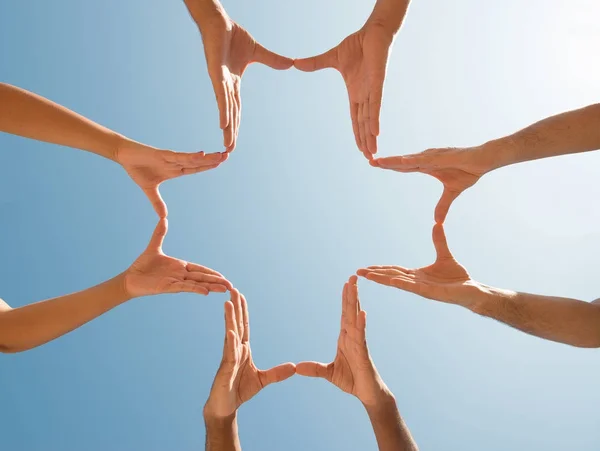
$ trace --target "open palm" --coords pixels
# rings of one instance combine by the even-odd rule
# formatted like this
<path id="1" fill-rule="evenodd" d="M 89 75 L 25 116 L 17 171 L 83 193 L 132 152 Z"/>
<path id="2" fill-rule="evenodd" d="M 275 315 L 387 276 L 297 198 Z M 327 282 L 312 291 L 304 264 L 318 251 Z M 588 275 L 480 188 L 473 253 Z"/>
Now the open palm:
<path id="1" fill-rule="evenodd" d="M 380 131 L 380 124 L 379 120 L 388 59 L 393 40 L 393 34 L 376 21 L 367 21 L 363 28 L 344 39 L 340 44 L 328 51 L 318 56 L 294 60 L 294 66 L 300 70 L 307 71 L 313 71 L 328 68 L 334 68 L 340 72 L 345 82 L 349 98 L 352 124 L 357 146 L 369 160 L 377 151 L 377 137 Z"/>
<path id="2" fill-rule="evenodd" d="M 147 248 L 135 261 L 125 273 L 125 287 L 127 292 L 131 297 L 135 297 L 167 293 L 190 292 L 206 295 L 210 292 L 224 292 L 232 288 L 231 283 L 216 271 L 199 265 L 167 256 L 162 251 L 162 245 L 168 229 L 167 220 L 163 218 L 159 221 Z"/>
<path id="3" fill-rule="evenodd" d="M 265 371 L 257 368 L 253 361 L 249 341 L 250 337 L 249 318 L 247 303 L 245 297 L 235 289 L 231 292 L 231 300 L 225 304 L 225 320 L 226 334 L 222 361 L 215 378 L 205 409 L 205 414 L 217 418 L 224 418 L 231 415 L 244 403 L 252 398 L 267 385 L 285 380 L 295 374 L 295 365 L 291 363 L 282 364 Z"/>
<path id="4" fill-rule="evenodd" d="M 382 395 L 389 393 L 389 391 L 381 379 L 370 356 L 366 340 L 366 312 L 361 310 L 358 296 L 357 277 L 353 275 L 344 286 L 342 297 L 342 315 L 341 326 L 336 356 L 333 362 L 327 364 L 311 361 L 297 363 L 297 374 L 304 376 L 324 378 L 345 392 L 355 396 L 366 405 L 375 405 Z"/>
<path id="5" fill-rule="evenodd" d="M 402 172 L 419 172 L 433 176 L 443 183 L 444 190 L 435 210 L 435 222 L 443 223 L 453 202 L 462 192 L 476 183 L 480 177 L 490 170 L 488 158 L 481 148 L 475 148 L 451 148 L 429 149 L 417 154 L 379 158 L 371 161 L 371 166 Z"/>
<path id="6" fill-rule="evenodd" d="M 388 265 L 384 266 L 371 266 L 358 270 L 357 274 L 373 281 L 417 294 L 423 297 L 444 302 L 454 303 L 458 299 L 462 299 L 472 293 L 477 284 L 471 278 L 465 268 L 456 261 L 449 250 L 442 224 L 436 224 L 433 229 L 433 241 L 437 256 L 436 261 L 431 265 L 416 269 L 409 269 L 399 266 Z"/>
<path id="7" fill-rule="evenodd" d="M 274 69 L 280 70 L 289 69 L 293 64 L 293 60 L 268 50 L 261 45 L 242 27 L 230 19 L 223 11 L 219 11 L 201 27 L 201 31 L 209 75 L 212 82 L 218 105 L 220 120 L 220 126 L 224 134 L 224 145 L 228 153 L 235 148 L 240 124 L 242 107 L 241 98 L 241 78 L 248 65 L 254 62 L 262 63 Z"/>
<path id="8" fill-rule="evenodd" d="M 175 152 L 167 150 L 162 150 L 139 144 L 135 143 L 126 145 L 119 149 L 116 159 L 123 167 L 132 179 L 143 191 L 149 199 L 160 218 L 166 217 L 168 212 L 166 205 L 159 192 L 159 186 L 164 181 L 184 175 L 197 173 L 216 168 L 227 159 L 227 154 L 216 153 L 206 154 L 204 152 L 190 153 Z"/>

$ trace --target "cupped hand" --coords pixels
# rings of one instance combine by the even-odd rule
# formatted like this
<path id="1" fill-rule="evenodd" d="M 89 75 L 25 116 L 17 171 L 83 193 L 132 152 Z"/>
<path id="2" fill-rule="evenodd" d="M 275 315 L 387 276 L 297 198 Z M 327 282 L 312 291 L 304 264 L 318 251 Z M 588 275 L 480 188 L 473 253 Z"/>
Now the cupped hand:
<path id="1" fill-rule="evenodd" d="M 311 361 L 302 362 L 297 364 L 296 371 L 298 375 L 323 378 L 334 384 L 344 392 L 354 395 L 366 406 L 374 406 L 382 399 L 391 393 L 381 378 L 370 356 L 366 340 L 366 312 L 361 309 L 358 296 L 357 277 L 353 275 L 344 286 L 342 297 L 342 311 L 341 326 L 336 355 L 334 361 L 328 364 Z"/>
<path id="2" fill-rule="evenodd" d="M 208 18 L 202 23 L 201 31 L 209 75 L 214 89 L 218 106 L 220 127 L 223 131 L 225 149 L 229 152 L 233 151 L 236 145 L 240 124 L 242 107 L 241 96 L 241 78 L 248 65 L 255 62 L 261 63 L 274 69 L 281 70 L 289 69 L 293 64 L 293 60 L 270 51 L 257 42 L 245 29 L 230 19 L 222 9 L 215 11 L 213 17 Z"/>
<path id="3" fill-rule="evenodd" d="M 206 267 L 167 256 L 162 251 L 162 244 L 167 233 L 168 225 L 167 221 L 164 217 L 158 223 L 148 246 L 145 250 L 126 271 L 124 275 L 125 289 L 129 296 L 136 297 L 166 293 L 191 292 L 206 295 L 210 292 L 225 292 L 233 288 L 230 282 L 219 273 Z"/>
<path id="4" fill-rule="evenodd" d="M 402 172 L 418 172 L 431 175 L 443 183 L 444 189 L 441 197 L 435 209 L 434 217 L 436 222 L 440 224 L 444 222 L 452 202 L 464 191 L 476 183 L 480 177 L 490 170 L 489 159 L 481 148 L 443 148 L 429 149 L 421 153 L 403 156 L 394 156 L 375 159 L 370 162 L 371 166 Z"/>
<path id="5" fill-rule="evenodd" d="M 250 334 L 248 309 L 245 297 L 235 289 L 231 293 L 231 300 L 225 303 L 225 325 L 226 333 L 222 360 L 216 375 L 204 410 L 205 416 L 216 418 L 225 418 L 235 413 L 241 405 L 252 398 L 267 385 L 285 380 L 295 374 L 296 369 L 293 363 L 285 363 L 267 370 L 261 370 L 256 367 L 253 361 L 250 345 Z"/>
<path id="6" fill-rule="evenodd" d="M 478 283 L 472 280 L 466 269 L 455 260 L 448 247 L 442 224 L 436 224 L 433 229 L 433 241 L 437 256 L 436 261 L 431 265 L 416 269 L 409 269 L 399 266 L 371 266 L 358 270 L 357 274 L 375 282 L 417 294 L 423 297 L 444 302 L 453 303 L 469 298 L 478 287 Z"/>
<path id="7" fill-rule="evenodd" d="M 320 55 L 312 57 L 294 60 L 294 66 L 298 69 L 304 71 L 313 71 L 329 68 L 334 68 L 340 72 L 345 82 L 349 98 L 351 120 L 356 143 L 358 147 L 369 160 L 377 151 L 377 138 L 380 132 L 380 115 L 387 64 L 394 37 L 394 33 L 377 20 L 368 20 L 362 28 L 344 39 L 339 45 Z"/>
<path id="8" fill-rule="evenodd" d="M 116 156 L 116 161 L 121 164 L 132 179 L 143 191 L 149 199 L 160 218 L 166 217 L 168 212 L 167 207 L 159 192 L 159 186 L 164 181 L 184 175 L 193 174 L 216 168 L 227 159 L 228 155 L 224 153 L 205 154 L 204 152 L 186 153 L 157 149 L 137 143 L 126 143 L 119 147 Z"/>

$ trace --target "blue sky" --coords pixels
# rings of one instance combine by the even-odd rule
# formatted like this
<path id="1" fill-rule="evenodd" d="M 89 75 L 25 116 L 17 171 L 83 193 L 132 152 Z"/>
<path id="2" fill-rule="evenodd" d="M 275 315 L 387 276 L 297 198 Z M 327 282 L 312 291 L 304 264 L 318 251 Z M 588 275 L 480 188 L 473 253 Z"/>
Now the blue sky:
<path id="1" fill-rule="evenodd" d="M 368 166 L 354 145 L 344 85 L 338 73 L 276 72 L 257 65 L 249 68 L 242 82 L 243 117 L 238 147 L 227 163 L 214 171 L 169 182 L 161 189 L 169 207 L 170 230 L 164 248 L 171 255 L 213 267 L 227 275 L 249 300 L 254 358 L 259 367 L 309 359 L 329 361 L 336 351 L 342 282 L 359 267 L 371 264 L 427 265 L 434 258 L 430 238 L 434 207 L 442 187 L 429 177 L 379 171 Z M 55 342 L 30 352 L 0 357 L 0 450 L 16 451 L 203 449 L 204 433 L 201 411 L 221 356 L 223 294 L 205 297 L 183 294 L 136 299 Z M 361 281 L 361 300 L 368 313 L 368 342 L 379 372 L 396 395 L 400 410 L 422 449 L 465 450 L 596 450 L 600 445 L 598 351 L 571 348 L 530 337 L 460 309 Z M 412 153 L 429 147 L 471 145 L 506 134 L 550 114 L 598 102 L 600 32 L 597 26 L 600 8 L 594 0 L 505 2 L 415 0 L 392 52 L 382 115 L 381 155 Z M 128 136 L 152 145 L 183 151 L 219 151 L 222 137 L 199 35 L 181 0 L 79 2 L 75 0 L 0 2 L 0 79 L 44 95 Z M 85 288 L 122 272 L 144 248 L 157 221 L 145 197 L 118 166 L 95 155 L 0 134 L 0 296 L 14 307 Z M 456 201 L 445 227 L 451 249 L 476 280 L 498 287 L 591 300 L 600 297 L 597 276 L 600 153 L 519 165 L 492 173 Z M 325 382 L 297 377 L 267 389 L 239 410 L 241 441 L 246 450 L 374 449 L 376 445 L 368 420 L 358 401 Z M 361 26 L 374 4 L 366 1 L 245 2 L 225 0 L 226 10 L 264 45 L 294 58 L 324 51 Z"/>

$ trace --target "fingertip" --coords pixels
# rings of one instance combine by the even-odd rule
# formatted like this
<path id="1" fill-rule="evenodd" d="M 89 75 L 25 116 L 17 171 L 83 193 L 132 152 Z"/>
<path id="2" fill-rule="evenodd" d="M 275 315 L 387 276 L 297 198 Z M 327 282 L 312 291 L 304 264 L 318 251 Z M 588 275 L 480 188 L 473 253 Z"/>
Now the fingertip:
<path id="1" fill-rule="evenodd" d="M 358 277 L 355 275 L 351 275 L 349 279 L 349 284 L 354 285 L 357 283 Z"/>

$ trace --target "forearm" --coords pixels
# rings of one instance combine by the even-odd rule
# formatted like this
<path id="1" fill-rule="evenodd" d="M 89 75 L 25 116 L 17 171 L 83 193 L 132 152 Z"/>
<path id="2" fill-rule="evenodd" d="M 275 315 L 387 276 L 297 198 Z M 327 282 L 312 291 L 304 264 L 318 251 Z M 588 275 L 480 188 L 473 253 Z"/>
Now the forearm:
<path id="1" fill-rule="evenodd" d="M 376 4 L 371 15 L 368 20 L 369 21 L 378 23 L 388 28 L 394 34 L 396 34 L 400 28 L 407 12 L 410 0 L 377 0 Z"/>
<path id="2" fill-rule="evenodd" d="M 509 136 L 491 141 L 483 146 L 491 155 L 491 170 L 511 164 L 560 155 L 590 151 L 600 149 L 600 104 L 595 104 L 586 107 L 553 116 L 536 123 Z"/>
<path id="3" fill-rule="evenodd" d="M 184 0 L 187 8 L 192 18 L 198 26 L 201 32 L 204 26 L 208 25 L 211 21 L 218 20 L 229 19 L 229 17 L 221 4 L 218 0 Z"/>
<path id="4" fill-rule="evenodd" d="M 0 83 L 0 131 L 38 140 L 93 152 L 111 160 L 115 160 L 115 152 L 124 137 L 66 108 L 35 94 L 11 85 Z"/>
<path id="5" fill-rule="evenodd" d="M 0 352 L 22 352 L 39 346 L 70 332 L 111 309 L 130 299 L 124 287 L 123 276 L 120 275 L 99 285 L 80 292 L 32 304 L 18 308 L 0 311 Z"/>
<path id="6" fill-rule="evenodd" d="M 385 400 L 375 406 L 365 406 L 371 422 L 377 440 L 379 451 L 417 451 L 418 447 L 411 435 L 409 430 L 400 415 L 394 397 L 390 394 Z"/>
<path id="7" fill-rule="evenodd" d="M 589 348 L 600 347 L 600 305 L 573 299 L 514 292 L 481 285 L 473 298 L 462 304 L 476 313 L 499 321 L 527 333 L 542 338 L 575 346 Z"/>
<path id="8" fill-rule="evenodd" d="M 205 414 L 206 436 L 206 451 L 241 451 L 241 446 L 238 435 L 237 414 L 235 412 L 232 416 L 225 418 L 218 418 L 211 417 Z"/>

